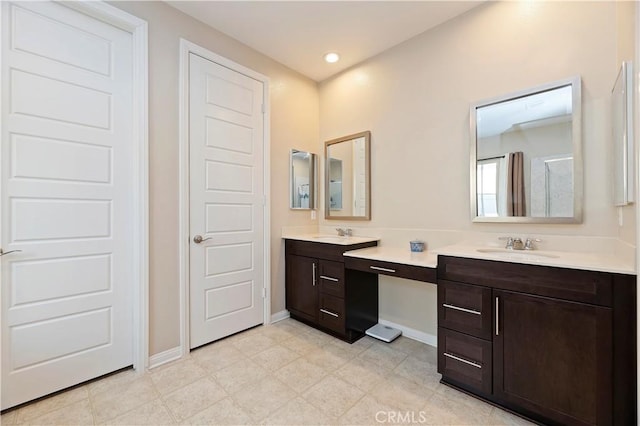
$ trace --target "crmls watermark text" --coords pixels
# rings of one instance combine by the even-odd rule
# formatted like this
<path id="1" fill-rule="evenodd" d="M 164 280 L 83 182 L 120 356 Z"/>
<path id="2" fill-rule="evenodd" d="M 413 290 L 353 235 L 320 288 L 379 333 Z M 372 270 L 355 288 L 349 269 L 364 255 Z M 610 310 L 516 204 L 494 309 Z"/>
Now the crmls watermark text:
<path id="1" fill-rule="evenodd" d="M 427 417 L 426 412 L 422 411 L 407 411 L 403 412 L 399 411 L 378 411 L 375 415 L 376 422 L 381 423 L 388 423 L 395 424 L 399 423 L 408 424 L 423 424 L 427 422 Z"/>

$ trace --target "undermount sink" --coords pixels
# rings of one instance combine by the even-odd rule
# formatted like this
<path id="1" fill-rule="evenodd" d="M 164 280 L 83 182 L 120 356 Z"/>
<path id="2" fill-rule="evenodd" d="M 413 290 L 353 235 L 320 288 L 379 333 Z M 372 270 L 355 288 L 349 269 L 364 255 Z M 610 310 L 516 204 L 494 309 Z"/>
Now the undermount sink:
<path id="1" fill-rule="evenodd" d="M 476 250 L 477 252 L 482 253 L 493 254 L 501 256 L 506 258 L 517 259 L 526 259 L 531 260 L 549 258 L 558 258 L 558 256 L 556 255 L 527 250 L 528 251 L 517 251 L 505 249 L 497 248 L 481 248 Z"/>

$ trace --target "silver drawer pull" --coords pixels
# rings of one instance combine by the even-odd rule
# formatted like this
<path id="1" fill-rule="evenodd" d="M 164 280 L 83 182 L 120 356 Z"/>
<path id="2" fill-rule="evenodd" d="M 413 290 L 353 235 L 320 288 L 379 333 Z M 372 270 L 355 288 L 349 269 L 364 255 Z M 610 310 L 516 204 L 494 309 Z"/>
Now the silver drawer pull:
<path id="1" fill-rule="evenodd" d="M 464 308 L 453 305 L 447 304 L 443 304 L 442 306 L 446 308 L 447 308 L 460 311 L 477 315 L 481 315 L 481 312 L 474 310 Z"/>
<path id="2" fill-rule="evenodd" d="M 397 270 L 391 269 L 380 267 L 374 266 L 370 266 L 370 269 L 377 270 L 385 272 L 395 273 L 396 271 Z"/>
<path id="3" fill-rule="evenodd" d="M 326 280 L 335 282 L 339 282 L 339 279 L 322 275 L 320 275 L 320 278 Z"/>
<path id="4" fill-rule="evenodd" d="M 338 318 L 339 318 L 339 315 L 335 313 L 328 311 L 324 309 L 320 309 L 321 312 L 332 316 Z"/>
<path id="5" fill-rule="evenodd" d="M 458 361 L 475 367 L 480 369 L 483 367 L 479 364 L 475 363 L 450 354 L 445 352 L 445 353 L 442 354 L 445 356 L 451 358 Z"/>

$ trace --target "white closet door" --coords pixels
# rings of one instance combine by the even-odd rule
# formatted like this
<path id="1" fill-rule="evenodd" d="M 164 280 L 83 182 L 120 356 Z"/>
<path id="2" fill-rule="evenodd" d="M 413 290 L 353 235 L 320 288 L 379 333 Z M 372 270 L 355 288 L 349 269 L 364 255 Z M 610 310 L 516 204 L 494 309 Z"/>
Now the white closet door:
<path id="1" fill-rule="evenodd" d="M 263 83 L 198 56 L 190 54 L 190 115 L 189 119 L 190 151 L 190 344 L 193 348 L 262 323 L 264 315 L 264 252 L 263 127 Z M 197 243 L 192 239 L 197 235 L 203 236 L 204 242 Z"/>
<path id="2" fill-rule="evenodd" d="M 7 408 L 99 376 L 132 364 L 132 339 L 133 243 L 131 239 L 133 219 L 132 66 L 132 35 L 56 2 L 2 2 L 2 42 L 1 227 L 0 241 L 3 252 L 18 250 L 1 258 L 2 300 L 2 409 Z"/>

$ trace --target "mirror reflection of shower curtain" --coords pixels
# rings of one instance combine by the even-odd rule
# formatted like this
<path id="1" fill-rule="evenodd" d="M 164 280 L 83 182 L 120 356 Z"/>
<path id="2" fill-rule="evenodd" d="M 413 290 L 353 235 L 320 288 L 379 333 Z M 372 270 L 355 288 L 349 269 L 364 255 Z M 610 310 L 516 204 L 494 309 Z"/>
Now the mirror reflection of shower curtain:
<path id="1" fill-rule="evenodd" d="M 524 157 L 523 152 L 513 152 L 508 154 L 507 167 L 507 216 L 526 216 L 524 173 Z"/>

